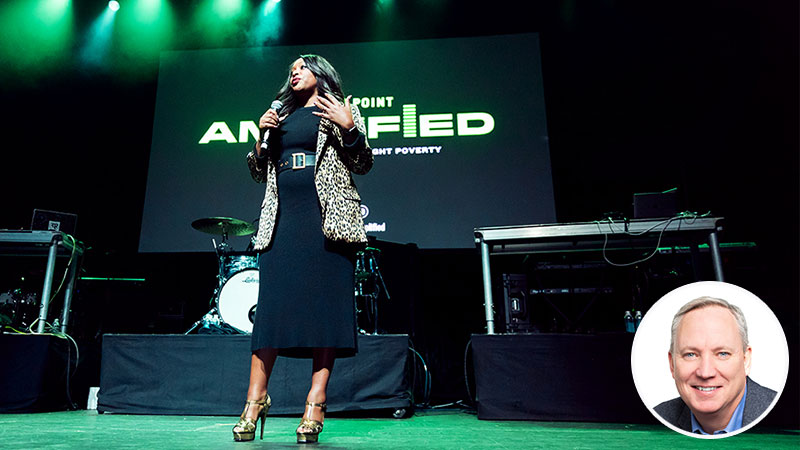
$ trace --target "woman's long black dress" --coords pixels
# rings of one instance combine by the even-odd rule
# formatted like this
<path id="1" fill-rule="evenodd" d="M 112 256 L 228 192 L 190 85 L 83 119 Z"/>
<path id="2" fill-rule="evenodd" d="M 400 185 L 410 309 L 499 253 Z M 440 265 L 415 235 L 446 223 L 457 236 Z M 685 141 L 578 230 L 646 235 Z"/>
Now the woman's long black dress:
<path id="1" fill-rule="evenodd" d="M 294 357 L 311 357 L 313 347 L 334 347 L 338 357 L 353 356 L 356 350 L 356 335 L 352 246 L 330 241 L 322 235 L 320 207 L 314 181 L 314 166 L 298 170 L 280 168 L 281 161 L 291 161 L 291 153 L 315 154 L 319 123 L 319 117 L 312 114 L 316 107 L 299 108 L 284 119 L 274 141 L 276 159 L 279 206 L 272 243 L 259 257 L 259 293 L 251 344 L 252 350 L 268 347 L 279 349 L 279 355 Z"/>

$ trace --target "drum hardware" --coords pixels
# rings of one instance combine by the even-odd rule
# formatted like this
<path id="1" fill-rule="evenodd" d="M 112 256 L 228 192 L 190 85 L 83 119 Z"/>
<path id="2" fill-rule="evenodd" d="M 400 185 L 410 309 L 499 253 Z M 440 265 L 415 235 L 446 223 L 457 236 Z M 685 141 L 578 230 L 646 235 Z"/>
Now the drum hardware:
<path id="1" fill-rule="evenodd" d="M 372 330 L 372 333 L 368 333 L 364 328 L 359 327 L 359 333 L 377 335 L 378 333 L 378 305 L 377 301 L 382 290 L 385 294 L 386 300 L 390 300 L 390 296 L 387 289 L 378 265 L 378 257 L 381 251 L 377 248 L 367 247 L 364 251 L 359 251 L 356 255 L 355 274 L 355 286 L 356 308 L 357 315 L 362 314 L 366 316 L 365 320 Z M 364 304 L 363 309 L 359 309 L 359 298 L 363 299 Z"/>
<path id="2" fill-rule="evenodd" d="M 237 253 L 233 251 L 227 241 L 229 236 L 243 236 L 254 233 L 257 230 L 255 225 L 239 219 L 223 217 L 210 217 L 198 219 L 192 222 L 192 227 L 197 230 L 205 233 L 222 236 L 222 241 L 218 246 L 215 239 L 212 240 L 219 263 L 219 286 L 221 287 L 225 280 L 237 272 L 246 268 L 256 267 L 254 252 L 249 252 Z M 248 248 L 249 250 L 252 245 L 252 240 Z"/>
<path id="3" fill-rule="evenodd" d="M 187 335 L 196 329 L 201 325 L 205 328 L 209 328 L 213 326 L 220 327 L 221 321 L 217 310 L 215 306 L 208 312 L 199 320 L 192 325 L 183 335 Z"/>
<path id="4" fill-rule="evenodd" d="M 228 329 L 240 333 L 251 333 L 255 317 L 259 283 L 257 257 L 255 251 L 235 252 L 227 242 L 228 236 L 242 236 L 256 232 L 254 225 L 238 219 L 222 217 L 212 217 L 192 221 L 192 228 L 202 232 L 222 236 L 222 242 L 218 245 L 215 239 L 212 239 L 218 264 L 217 285 L 210 301 L 211 309 L 188 330 L 183 334 L 188 334 L 201 325 L 205 328 L 215 328 Z M 248 249 L 252 248 L 252 239 Z"/>

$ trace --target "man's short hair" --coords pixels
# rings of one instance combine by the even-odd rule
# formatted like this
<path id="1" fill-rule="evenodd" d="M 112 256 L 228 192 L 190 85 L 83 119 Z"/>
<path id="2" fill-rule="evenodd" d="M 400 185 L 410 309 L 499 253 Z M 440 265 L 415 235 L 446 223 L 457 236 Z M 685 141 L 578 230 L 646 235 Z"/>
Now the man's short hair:
<path id="1" fill-rule="evenodd" d="M 671 333 L 670 352 L 675 352 L 675 347 L 677 331 L 683 316 L 694 310 L 714 306 L 719 306 L 727 309 L 731 312 L 735 319 L 742 342 L 743 350 L 746 350 L 749 344 L 748 335 L 747 324 L 743 313 L 739 307 L 733 305 L 722 299 L 704 296 L 693 300 L 684 305 L 675 315 L 672 322 Z"/>

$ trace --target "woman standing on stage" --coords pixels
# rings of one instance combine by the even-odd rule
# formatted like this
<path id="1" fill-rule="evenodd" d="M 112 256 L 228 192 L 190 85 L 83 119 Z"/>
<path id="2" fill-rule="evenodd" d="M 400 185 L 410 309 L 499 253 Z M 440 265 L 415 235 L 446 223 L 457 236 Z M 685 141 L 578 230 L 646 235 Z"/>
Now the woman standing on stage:
<path id="1" fill-rule="evenodd" d="M 296 431 L 298 443 L 316 442 L 323 427 L 327 388 L 335 358 L 353 356 L 357 350 L 352 256 L 359 245 L 367 242 L 358 193 L 350 173 L 365 174 L 372 168 L 373 156 L 366 139 L 364 123 L 359 111 L 342 92 L 340 76 L 327 60 L 318 55 L 303 55 L 292 64 L 288 78 L 277 97 L 283 106 L 267 110 L 258 121 L 262 139 L 269 132 L 264 147 L 260 141 L 246 157 L 252 178 L 267 185 L 254 247 L 259 253 L 260 287 L 251 345 L 252 350 L 250 380 L 245 409 L 232 431 L 236 441 L 253 440 L 260 417 L 262 439 L 264 421 L 271 402 L 266 390 L 277 355 L 313 359 L 311 383 L 302 420 Z"/>

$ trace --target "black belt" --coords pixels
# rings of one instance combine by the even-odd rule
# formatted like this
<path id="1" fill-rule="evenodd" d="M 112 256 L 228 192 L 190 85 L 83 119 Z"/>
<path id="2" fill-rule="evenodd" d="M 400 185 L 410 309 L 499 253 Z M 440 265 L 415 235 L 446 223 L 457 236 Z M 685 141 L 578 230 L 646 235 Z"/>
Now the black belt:
<path id="1" fill-rule="evenodd" d="M 290 169 L 297 170 L 315 166 L 316 162 L 316 154 L 297 153 L 293 153 L 290 158 L 281 159 L 278 164 L 277 171 L 279 173 Z"/>

